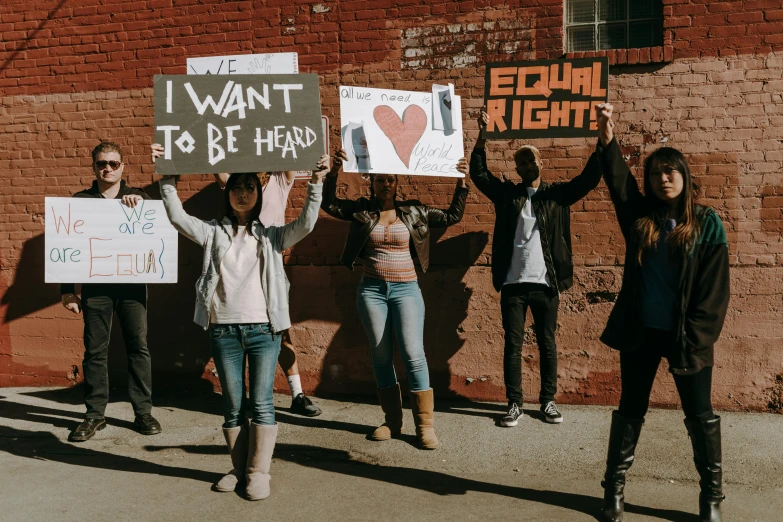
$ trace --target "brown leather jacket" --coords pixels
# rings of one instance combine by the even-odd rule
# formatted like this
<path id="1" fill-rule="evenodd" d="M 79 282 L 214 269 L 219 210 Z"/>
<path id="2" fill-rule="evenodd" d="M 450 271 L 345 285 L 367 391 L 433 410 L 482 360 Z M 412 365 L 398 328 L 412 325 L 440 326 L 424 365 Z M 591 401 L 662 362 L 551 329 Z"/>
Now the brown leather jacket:
<path id="1" fill-rule="evenodd" d="M 370 199 L 362 197 L 356 200 L 340 199 L 336 197 L 337 176 L 327 175 L 324 181 L 323 196 L 321 207 L 325 212 L 334 218 L 351 221 L 349 232 L 340 261 L 349 268 L 353 269 L 356 258 L 359 257 L 371 232 L 380 220 L 380 208 L 375 198 Z M 418 257 L 422 271 L 426 272 L 429 266 L 429 246 L 430 227 L 445 227 L 458 223 L 463 217 L 468 189 L 458 187 L 455 192 L 451 206 L 446 210 L 429 207 L 416 200 L 394 201 L 399 217 L 409 230 L 411 237 L 411 257 Z"/>

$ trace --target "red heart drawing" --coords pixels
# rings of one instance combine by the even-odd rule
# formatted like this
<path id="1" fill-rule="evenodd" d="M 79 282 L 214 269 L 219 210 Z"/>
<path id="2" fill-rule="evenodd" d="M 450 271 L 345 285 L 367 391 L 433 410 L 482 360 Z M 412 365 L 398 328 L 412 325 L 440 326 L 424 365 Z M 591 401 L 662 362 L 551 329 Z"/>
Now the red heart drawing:
<path id="1" fill-rule="evenodd" d="M 415 146 L 425 131 L 427 124 L 427 116 L 424 110 L 416 105 L 411 105 L 406 108 L 401 119 L 391 107 L 384 105 L 375 107 L 373 114 L 375 120 L 379 127 L 390 140 L 397 154 L 406 167 L 409 168 L 410 157 Z"/>

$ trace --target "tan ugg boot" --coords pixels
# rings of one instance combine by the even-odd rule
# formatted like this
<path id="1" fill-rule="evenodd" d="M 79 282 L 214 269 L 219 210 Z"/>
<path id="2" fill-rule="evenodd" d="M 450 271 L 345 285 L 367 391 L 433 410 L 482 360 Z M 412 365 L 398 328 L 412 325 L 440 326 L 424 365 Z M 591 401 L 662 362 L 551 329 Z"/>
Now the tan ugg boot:
<path id="1" fill-rule="evenodd" d="M 248 434 L 247 422 L 242 425 L 231 428 L 223 428 L 223 433 L 230 453 L 233 469 L 216 483 L 214 489 L 220 492 L 229 492 L 234 491 L 239 483 L 245 481 L 245 468 L 247 460 L 247 446 Z"/>
<path id="2" fill-rule="evenodd" d="M 417 436 L 422 449 L 435 449 L 439 446 L 439 442 L 435 434 L 434 427 L 434 404 L 433 389 L 417 392 L 411 392 L 412 398 L 412 409 Z"/>
<path id="3" fill-rule="evenodd" d="M 261 500 L 267 498 L 270 494 L 270 467 L 278 430 L 278 425 L 260 425 L 250 422 L 250 429 L 246 471 L 247 473 L 246 496 L 247 500 Z"/>
<path id="4" fill-rule="evenodd" d="M 403 428 L 402 405 L 401 393 L 399 383 L 392 386 L 376 390 L 383 411 L 385 415 L 385 423 L 374 430 L 370 437 L 372 440 L 379 441 L 389 440 L 392 436 L 399 436 Z"/>

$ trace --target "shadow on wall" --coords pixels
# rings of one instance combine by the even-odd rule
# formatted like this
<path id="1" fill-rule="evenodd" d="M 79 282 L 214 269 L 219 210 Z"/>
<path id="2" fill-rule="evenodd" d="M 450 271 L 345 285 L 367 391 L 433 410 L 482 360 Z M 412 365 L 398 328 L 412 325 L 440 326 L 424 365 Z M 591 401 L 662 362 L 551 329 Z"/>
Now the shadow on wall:
<path id="1" fill-rule="evenodd" d="M 316 321 L 337 324 L 338 328 L 326 349 L 316 395 L 349 394 L 374 394 L 376 389 L 365 332 L 357 314 L 356 303 L 356 292 L 363 271 L 360 264 L 352 271 L 340 265 L 326 268 L 291 267 L 291 298 L 292 322 Z M 433 230 L 430 271 L 420 275 L 419 283 L 425 300 L 426 314 L 424 340 L 432 386 L 439 397 L 460 397 L 450 387 L 449 359 L 465 344 L 459 333 L 459 326 L 467 316 L 472 290 L 462 281 L 466 273 L 484 250 L 489 240 L 488 234 L 481 232 L 465 233 L 439 241 L 446 230 Z M 297 258 L 321 255 L 326 261 L 339 259 L 348 231 L 348 223 L 322 217 L 311 235 L 293 247 L 291 254 Z M 318 339 L 306 339 L 313 332 L 297 332 L 296 345 L 318 345 Z M 404 388 L 406 383 L 405 369 L 395 352 L 395 365 L 398 377 Z"/>
<path id="2" fill-rule="evenodd" d="M 155 378 L 154 389 L 163 389 L 176 386 L 179 390 L 184 386 L 193 392 L 212 392 L 212 383 L 201 378 L 206 371 L 211 372 L 209 343 L 206 333 L 193 322 L 195 300 L 194 285 L 201 272 L 203 252 L 201 247 L 180 236 L 178 241 L 179 268 L 177 284 L 148 285 L 148 340 Z M 2 304 L 7 306 L 5 323 L 31 315 L 60 302 L 59 284 L 44 283 L 45 240 L 43 233 L 25 242 L 16 271 L 14 281 L 2 298 Z M 215 182 L 201 190 L 191 194 L 183 206 L 188 213 L 202 219 L 221 217 L 222 192 Z M 109 348 L 109 370 L 117 384 L 117 377 L 126 373 L 127 364 L 121 331 L 115 320 Z M 158 184 L 154 183 L 142 188 L 154 199 L 160 199 Z M 119 388 L 124 389 L 124 381 Z"/>

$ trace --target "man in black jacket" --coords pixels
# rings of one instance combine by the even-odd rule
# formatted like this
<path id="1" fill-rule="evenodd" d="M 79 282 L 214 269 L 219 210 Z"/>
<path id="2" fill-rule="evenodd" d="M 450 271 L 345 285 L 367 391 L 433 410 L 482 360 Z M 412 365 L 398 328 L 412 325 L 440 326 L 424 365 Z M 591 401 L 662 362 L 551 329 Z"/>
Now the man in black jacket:
<path id="1" fill-rule="evenodd" d="M 85 353 L 83 363 L 84 382 L 85 388 L 86 418 L 70 434 L 69 441 L 84 442 L 106 426 L 104 415 L 109 393 L 107 359 L 113 317 L 116 312 L 122 328 L 128 362 L 128 380 L 129 396 L 135 412 L 135 427 L 141 434 L 150 435 L 161 433 L 161 426 L 151 414 L 151 359 L 147 344 L 147 289 L 145 284 L 123 284 L 91 283 L 82 285 L 82 297 L 77 296 L 74 284 L 61 284 L 61 296 L 64 307 L 74 313 L 83 312 Z M 93 171 L 96 179 L 90 188 L 74 194 L 75 198 L 86 198 L 121 199 L 123 204 L 133 207 L 143 199 L 151 199 L 144 191 L 128 187 L 122 177 L 124 167 L 121 148 L 113 143 L 105 142 L 100 144 L 92 151 Z"/>
<path id="2" fill-rule="evenodd" d="M 597 186 L 601 178 L 601 170 L 595 154 L 591 156 L 583 172 L 569 182 L 549 184 L 540 180 L 541 162 L 540 152 L 533 146 L 523 146 L 514 155 L 516 170 L 522 182 L 502 181 L 489 172 L 486 161 L 485 142 L 480 133 L 471 157 L 470 175 L 477 188 L 493 202 L 496 214 L 492 248 L 492 277 L 494 289 L 501 292 L 501 315 L 505 334 L 504 357 L 504 376 L 509 410 L 499 423 L 507 427 L 516 426 L 522 415 L 522 350 L 527 309 L 531 310 L 540 356 L 541 389 L 539 399 L 542 414 L 547 422 L 559 423 L 564 420 L 554 401 L 557 390 L 557 353 L 555 339 L 560 293 L 573 285 L 573 271 L 570 230 L 570 207 Z M 482 111 L 479 120 L 480 131 L 488 124 L 487 112 Z"/>

